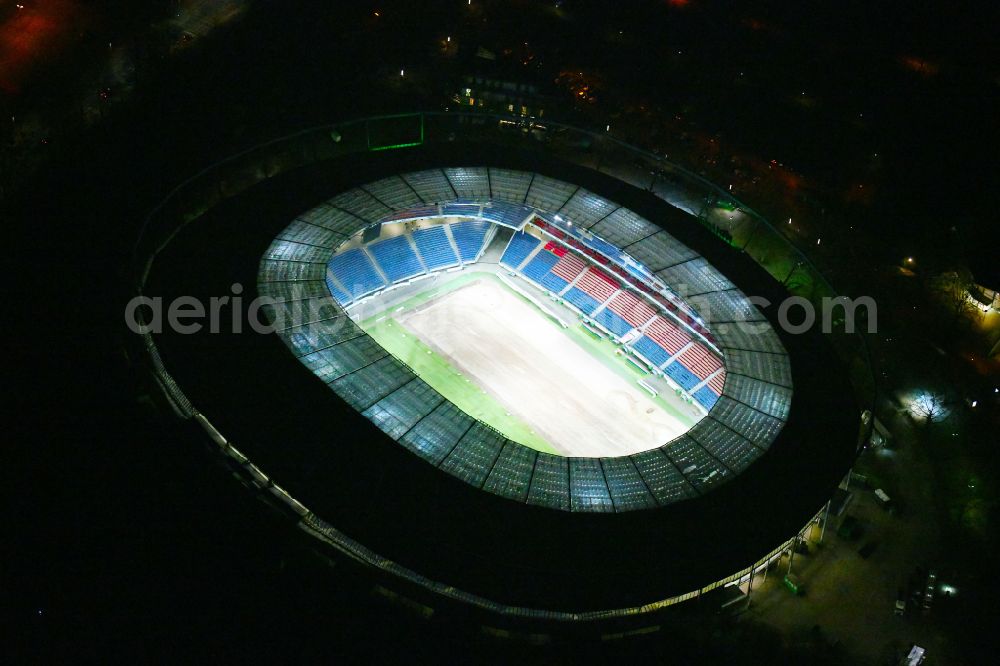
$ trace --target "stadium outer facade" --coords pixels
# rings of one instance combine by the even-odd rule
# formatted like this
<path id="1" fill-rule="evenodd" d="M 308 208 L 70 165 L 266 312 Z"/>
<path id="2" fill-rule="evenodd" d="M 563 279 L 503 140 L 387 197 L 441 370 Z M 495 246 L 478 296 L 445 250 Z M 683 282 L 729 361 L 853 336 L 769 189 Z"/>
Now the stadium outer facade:
<path id="1" fill-rule="evenodd" d="M 718 310 L 707 326 L 724 352 L 735 392 L 719 400 L 763 422 L 784 421 L 761 439 L 724 415 L 704 419 L 703 435 L 683 435 L 724 468 L 713 427 L 755 454 L 739 464 L 746 470 L 713 489 L 702 470 L 668 464 L 685 493 L 679 497 L 658 496 L 640 470 L 632 485 L 649 509 L 611 515 L 560 511 L 510 501 L 443 474 L 384 435 L 295 362 L 274 336 L 146 334 L 143 340 L 154 375 L 179 416 L 199 424 L 250 486 L 289 511 L 304 532 L 434 606 L 455 602 L 513 618 L 570 621 L 636 617 L 748 578 L 783 554 L 805 526 L 816 520 L 867 432 L 858 417 L 872 398 L 863 341 L 845 334 L 784 336 L 768 326 L 762 340 L 726 338 L 724 325 L 738 317 L 773 321 L 773 312 L 741 310 L 742 303 Z M 603 136 L 566 128 L 577 140 L 539 143 L 528 133 L 506 133 L 495 117 L 456 114 L 419 114 L 422 144 L 397 151 L 372 150 L 373 119 L 312 130 L 258 147 L 214 166 L 182 186 L 150 216 L 137 249 L 139 293 L 158 296 L 226 294 L 231 283 L 254 284 L 261 270 L 261 293 L 284 292 L 286 298 L 330 298 L 320 274 L 340 238 L 332 228 L 325 244 L 306 241 L 310 258 L 273 255 L 275 236 L 302 212 L 363 184 L 435 168 L 457 190 L 441 169 L 469 165 L 528 172 L 573 187 L 561 190 L 562 208 L 581 190 L 633 213 L 640 223 L 607 228 L 603 234 L 622 247 L 664 233 L 692 254 L 678 260 L 726 267 L 712 276 L 715 292 L 750 293 L 778 302 L 790 282 L 815 299 L 833 292 L 812 265 L 765 221 L 715 187 L 669 163 Z M 602 502 L 581 491 L 580 509 L 615 510 L 613 480 L 603 470 Z M 762 355 L 787 351 L 791 364 L 761 362 Z M 312 266 L 303 272 L 268 264 L 282 259 Z M 357 229 L 381 218 L 355 208 Z M 743 387 L 748 382 L 766 389 L 762 403 Z M 555 200 L 533 208 L 553 215 Z M 423 205 L 444 203 L 412 192 Z M 564 493 L 574 495 L 571 472 Z M 789 406 L 787 386 L 796 388 Z"/>

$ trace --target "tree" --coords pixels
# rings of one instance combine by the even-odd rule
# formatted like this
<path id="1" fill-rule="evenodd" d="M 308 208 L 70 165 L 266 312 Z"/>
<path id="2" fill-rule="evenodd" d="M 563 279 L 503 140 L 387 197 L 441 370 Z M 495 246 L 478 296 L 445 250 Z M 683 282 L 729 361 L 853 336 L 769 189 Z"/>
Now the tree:
<path id="1" fill-rule="evenodd" d="M 968 323 L 975 318 L 981 317 L 981 312 L 972 301 L 970 296 L 971 290 L 975 289 L 975 282 L 970 272 L 966 269 L 961 269 L 938 274 L 929 280 L 929 286 L 933 294 L 941 300 L 950 319 L 949 328 L 953 329 L 961 321 Z"/>
<path id="2" fill-rule="evenodd" d="M 909 411 L 912 416 L 926 424 L 930 424 L 944 420 L 949 414 L 951 410 L 951 401 L 944 392 L 931 390 L 918 393 L 910 402 Z"/>

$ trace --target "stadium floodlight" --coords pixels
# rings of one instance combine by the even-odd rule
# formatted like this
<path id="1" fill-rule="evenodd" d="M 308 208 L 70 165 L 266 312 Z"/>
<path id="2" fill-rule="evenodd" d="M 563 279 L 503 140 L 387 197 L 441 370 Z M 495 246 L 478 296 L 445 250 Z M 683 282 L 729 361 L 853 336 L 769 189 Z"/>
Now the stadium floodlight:
<path id="1" fill-rule="evenodd" d="M 559 222 L 563 221 L 562 220 L 562 218 L 559 214 L 555 214 L 557 215 L 554 215 L 554 219 Z"/>

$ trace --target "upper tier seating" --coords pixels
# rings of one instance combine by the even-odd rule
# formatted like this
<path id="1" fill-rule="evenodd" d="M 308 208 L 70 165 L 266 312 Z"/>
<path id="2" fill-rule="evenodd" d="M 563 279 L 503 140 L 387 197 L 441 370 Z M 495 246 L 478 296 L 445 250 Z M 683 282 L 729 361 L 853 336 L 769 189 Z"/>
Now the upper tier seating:
<path id="1" fill-rule="evenodd" d="M 450 203 L 442 206 L 442 214 L 450 216 L 463 216 L 476 217 L 479 215 L 480 205 L 478 204 L 462 203 Z"/>

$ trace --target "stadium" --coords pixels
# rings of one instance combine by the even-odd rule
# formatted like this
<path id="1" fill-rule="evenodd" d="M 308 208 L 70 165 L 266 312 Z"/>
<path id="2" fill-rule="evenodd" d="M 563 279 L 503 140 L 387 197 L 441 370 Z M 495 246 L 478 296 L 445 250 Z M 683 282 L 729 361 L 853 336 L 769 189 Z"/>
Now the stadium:
<path id="1" fill-rule="evenodd" d="M 602 135 L 549 123 L 545 140 L 518 119 L 444 113 L 368 119 L 305 131 L 258 147 L 213 166 L 178 188 L 148 219 L 137 249 L 137 293 L 169 299 L 234 294 L 234 322 L 255 296 L 276 335 L 161 331 L 141 338 L 149 368 L 175 412 L 211 441 L 244 484 L 285 514 L 330 557 L 352 562 L 385 588 L 438 612 L 473 610 L 500 622 L 628 620 L 735 585 L 750 594 L 753 576 L 774 566 L 806 530 L 825 525 L 825 507 L 866 436 L 870 375 L 862 345 L 847 332 L 782 332 L 774 310 L 750 302 L 778 303 L 791 292 L 813 303 L 833 293 L 806 257 L 748 207 L 678 166 Z"/>

